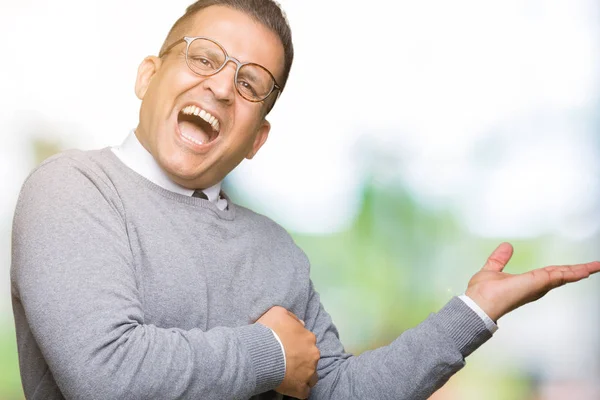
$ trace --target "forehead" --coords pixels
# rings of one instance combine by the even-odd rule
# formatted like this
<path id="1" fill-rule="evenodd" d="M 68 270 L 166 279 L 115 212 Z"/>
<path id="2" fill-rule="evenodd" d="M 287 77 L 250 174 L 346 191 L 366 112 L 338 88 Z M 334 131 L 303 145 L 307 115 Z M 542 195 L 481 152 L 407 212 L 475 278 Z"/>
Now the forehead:
<path id="1" fill-rule="evenodd" d="M 265 67 L 277 77 L 282 77 L 284 66 L 284 52 L 282 43 L 277 34 L 244 12 L 225 6 L 211 6 L 197 12 L 186 25 L 185 36 L 203 36 L 213 39 L 222 45 L 230 56 L 237 58 L 242 62 L 251 62 L 259 64 Z"/>

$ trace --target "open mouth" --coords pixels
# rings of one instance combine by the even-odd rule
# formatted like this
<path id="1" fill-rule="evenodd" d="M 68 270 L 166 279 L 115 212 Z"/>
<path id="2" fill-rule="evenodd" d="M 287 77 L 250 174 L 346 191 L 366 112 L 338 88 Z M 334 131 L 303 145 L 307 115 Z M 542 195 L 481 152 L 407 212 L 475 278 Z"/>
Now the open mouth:
<path id="1" fill-rule="evenodd" d="M 190 141 L 199 145 L 203 145 L 211 142 L 219 135 L 220 129 L 220 122 L 213 116 L 209 113 L 194 105 L 190 105 L 183 108 L 178 115 L 178 124 L 181 135 Z"/>

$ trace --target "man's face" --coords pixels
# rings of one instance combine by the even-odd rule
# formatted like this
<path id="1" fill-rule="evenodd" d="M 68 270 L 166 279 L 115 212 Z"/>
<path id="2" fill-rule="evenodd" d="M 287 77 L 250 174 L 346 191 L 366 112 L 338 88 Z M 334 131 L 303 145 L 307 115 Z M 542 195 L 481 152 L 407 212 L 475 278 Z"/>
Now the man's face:
<path id="1" fill-rule="evenodd" d="M 252 158 L 267 138 L 270 126 L 263 116 L 265 108 L 276 92 L 263 102 L 254 103 L 246 100 L 237 91 L 234 84 L 236 65 L 231 61 L 217 74 L 207 77 L 196 75 L 186 66 L 185 53 L 186 45 L 183 41 L 161 59 L 154 57 L 147 57 L 140 66 L 136 83 L 136 94 L 142 101 L 139 124 L 136 130 L 137 138 L 173 180 L 183 186 L 193 189 L 210 187 L 220 181 L 245 158 Z M 191 19 L 186 36 L 202 36 L 210 38 L 221 44 L 229 55 L 243 62 L 253 62 L 266 67 L 278 81 L 283 74 L 284 51 L 280 40 L 276 34 L 244 13 L 224 6 L 211 6 L 196 13 Z M 186 114 L 199 110 L 205 110 L 218 120 L 218 126 Z"/>

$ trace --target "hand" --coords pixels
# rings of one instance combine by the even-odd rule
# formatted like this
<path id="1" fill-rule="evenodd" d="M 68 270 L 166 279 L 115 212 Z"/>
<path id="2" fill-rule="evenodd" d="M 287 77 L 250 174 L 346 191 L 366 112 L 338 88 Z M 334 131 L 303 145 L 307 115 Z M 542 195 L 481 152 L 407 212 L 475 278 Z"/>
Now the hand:
<path id="1" fill-rule="evenodd" d="M 316 373 L 317 363 L 320 358 L 320 353 L 316 345 L 316 336 L 304 327 L 304 323 L 293 313 L 280 306 L 274 306 L 256 321 L 273 330 L 279 337 L 285 350 L 286 362 L 286 372 L 283 382 L 275 390 L 282 394 L 301 399 L 308 398 L 311 388 L 316 384 L 318 379 Z"/>
<path id="2" fill-rule="evenodd" d="M 537 300 L 554 288 L 586 278 L 590 275 L 600 271 L 600 262 L 593 262 L 575 265 L 551 266 L 534 270 L 521 274 L 513 275 L 502 272 L 506 264 L 510 259 L 513 253 L 513 247 L 508 243 L 502 243 L 493 252 L 482 269 L 471 278 L 465 294 L 481 307 L 492 320 L 496 321 L 502 316 L 523 305 Z"/>

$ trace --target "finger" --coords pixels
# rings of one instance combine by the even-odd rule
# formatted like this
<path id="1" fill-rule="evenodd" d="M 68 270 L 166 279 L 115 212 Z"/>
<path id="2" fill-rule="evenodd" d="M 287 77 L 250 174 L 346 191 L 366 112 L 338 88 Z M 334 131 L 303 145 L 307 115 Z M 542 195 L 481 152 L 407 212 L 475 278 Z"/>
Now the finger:
<path id="1" fill-rule="evenodd" d="M 586 263 L 588 271 L 592 274 L 599 272 L 600 272 L 600 261 L 596 261 L 594 262 Z"/>
<path id="2" fill-rule="evenodd" d="M 586 271 L 589 275 L 594 274 L 598 272 L 600 272 L 600 262 L 596 261 L 595 262 L 591 262 L 582 264 L 578 264 L 571 266 L 573 268 L 578 270 L 580 269 Z"/>
<path id="3" fill-rule="evenodd" d="M 308 398 L 310 395 L 310 387 L 308 386 L 304 386 L 302 390 L 302 392 L 299 398 L 302 399 L 308 399 Z"/>
<path id="4" fill-rule="evenodd" d="M 586 263 L 584 264 L 566 265 L 545 267 L 549 270 L 557 270 L 565 272 L 568 271 L 573 271 L 579 274 L 585 274 L 589 275 L 593 273 L 599 271 L 596 271 L 597 265 L 593 265 L 597 263 Z"/>
<path id="5" fill-rule="evenodd" d="M 484 270 L 501 272 L 505 266 L 512 256 L 513 252 L 513 248 L 510 243 L 504 242 L 499 245 L 492 253 L 485 264 L 482 269 Z"/>
<path id="6" fill-rule="evenodd" d="M 317 373 L 314 373 L 310 379 L 308 384 L 310 388 L 314 387 L 318 381 L 318 377 Z"/>
<path id="7" fill-rule="evenodd" d="M 576 282 L 589 276 L 586 264 L 581 265 L 567 266 L 551 266 L 535 270 L 523 275 L 523 277 L 529 276 L 534 281 L 530 283 L 528 292 L 536 298 L 543 295 L 551 290 L 569 283 Z"/>
<path id="8" fill-rule="evenodd" d="M 304 322 L 298 318 L 295 314 L 288 310 L 287 309 L 288 314 L 293 318 L 299 322 L 304 326 Z"/>
<path id="9" fill-rule="evenodd" d="M 565 284 L 578 281 L 587 277 L 592 273 L 597 272 L 600 267 L 595 261 L 594 263 L 580 264 L 575 265 L 551 266 L 534 270 L 523 274 L 513 275 L 510 279 L 512 283 L 511 293 L 516 295 L 519 299 L 511 309 L 517 308 L 524 304 L 538 299 L 550 291 Z"/>
<path id="10" fill-rule="evenodd" d="M 579 264 L 570 265 L 550 266 L 545 268 L 548 268 L 565 270 L 568 269 L 573 269 L 580 270 L 578 269 L 586 270 L 591 274 L 598 272 L 600 272 L 600 262 L 596 261 L 592 262 Z"/>
<path id="11" fill-rule="evenodd" d="M 268 315 L 272 315 L 280 313 L 284 311 L 284 310 L 287 311 L 286 309 L 280 306 L 274 306 L 264 312 L 258 319 L 257 321 Z"/>
<path id="12" fill-rule="evenodd" d="M 575 282 L 585 278 L 589 277 L 591 273 L 595 270 L 595 266 L 591 263 L 587 263 L 585 264 L 580 264 L 569 266 L 554 266 L 543 268 L 552 276 L 552 285 L 557 284 L 560 286 L 566 283 Z"/>
<path id="13" fill-rule="evenodd" d="M 589 273 L 576 270 L 572 269 L 570 270 L 555 270 L 550 273 L 550 285 L 552 289 L 562 286 L 568 283 L 576 282 L 589 276 Z"/>

